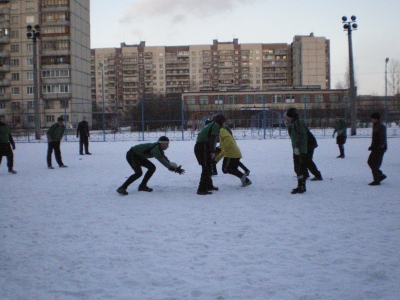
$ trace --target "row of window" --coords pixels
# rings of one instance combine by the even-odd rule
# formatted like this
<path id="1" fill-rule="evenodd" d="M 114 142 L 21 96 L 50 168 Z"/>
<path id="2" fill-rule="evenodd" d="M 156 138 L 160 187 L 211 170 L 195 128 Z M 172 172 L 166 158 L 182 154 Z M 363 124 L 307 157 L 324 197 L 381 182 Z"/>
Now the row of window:
<path id="1" fill-rule="evenodd" d="M 225 104 L 252 104 L 275 103 L 295 103 L 296 99 L 302 103 L 311 103 L 311 98 L 313 103 L 324 103 L 324 94 L 316 94 L 312 95 L 308 94 L 303 94 L 296 97 L 295 95 L 291 94 L 282 95 L 278 94 L 274 95 L 253 95 L 249 94 L 247 95 L 242 95 L 240 102 L 238 95 L 230 95 L 226 97 L 220 95 L 212 96 L 204 95 L 199 97 L 197 102 L 195 96 L 189 96 L 185 99 L 187 104 L 190 105 L 201 104 L 199 105 L 216 104 L 220 105 Z M 332 93 L 327 96 L 330 102 L 339 102 L 339 95 Z M 344 97 L 344 101 L 347 99 Z"/>
<path id="2" fill-rule="evenodd" d="M 11 122 L 14 124 L 20 124 L 22 119 L 20 115 L 12 115 L 11 118 Z M 56 118 L 54 115 L 46 115 L 45 117 L 46 119 L 46 123 L 51 123 L 55 122 Z M 34 115 L 28 115 L 28 121 L 29 123 L 33 123 L 35 122 L 34 117 Z M 59 115 L 63 117 L 66 122 L 70 121 L 69 120 L 69 115 Z M 0 104 L 0 110 L 1 108 L 1 102 Z"/>
<path id="3" fill-rule="evenodd" d="M 62 93 L 69 93 L 70 91 L 70 85 L 68 84 L 53 84 L 49 85 L 43 85 L 42 88 L 42 92 L 43 94 Z M 18 87 L 12 87 L 11 90 L 11 94 L 14 95 L 19 95 L 20 93 L 20 88 Z M 33 86 L 27 86 L 26 89 L 26 95 L 30 95 L 34 93 L 33 88 Z"/>
<path id="4" fill-rule="evenodd" d="M 14 101 L 16 102 L 11 102 L 11 106 L 12 110 L 20 110 L 21 108 L 21 102 L 20 102 Z M 68 108 L 69 106 L 69 101 L 64 100 L 60 100 L 62 101 L 59 101 L 59 108 L 63 109 L 64 108 Z M 54 109 L 54 101 L 45 101 L 45 105 L 44 108 L 47 109 Z M 0 109 L 5 109 L 7 106 L 7 102 L 1 101 L 0 104 Z M 27 109 L 33 109 L 33 101 L 28 101 L 27 104 Z"/>
<path id="5" fill-rule="evenodd" d="M 70 70 L 68 69 L 62 69 L 58 70 L 43 70 L 42 73 L 42 78 L 64 77 L 70 77 Z M 20 73 L 11 73 L 11 80 L 15 81 L 19 81 L 20 79 Z M 27 72 L 25 73 L 27 81 L 28 80 L 33 80 L 33 72 Z"/>

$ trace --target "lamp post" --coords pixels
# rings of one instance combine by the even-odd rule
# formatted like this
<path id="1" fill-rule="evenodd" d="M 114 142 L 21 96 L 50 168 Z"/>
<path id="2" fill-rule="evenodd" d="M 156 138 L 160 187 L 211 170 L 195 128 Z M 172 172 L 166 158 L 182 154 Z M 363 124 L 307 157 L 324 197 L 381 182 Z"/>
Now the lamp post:
<path id="1" fill-rule="evenodd" d="M 390 58 L 386 58 L 385 61 L 385 118 L 386 128 L 388 125 L 388 101 L 387 96 L 388 98 L 387 83 L 388 85 L 387 76 L 387 70 L 389 59 Z"/>
<path id="2" fill-rule="evenodd" d="M 103 141 L 105 141 L 105 108 L 104 104 L 105 106 L 104 85 L 104 67 L 102 63 L 99 63 L 99 67 L 101 68 L 102 72 L 102 79 L 101 77 L 102 85 L 102 121 L 103 137 Z"/>
<path id="3" fill-rule="evenodd" d="M 351 131 L 351 136 L 356 135 L 357 119 L 356 95 L 355 85 L 354 72 L 353 60 L 352 41 L 352 30 L 356 30 L 358 26 L 355 22 L 356 22 L 356 16 L 351 16 L 351 21 L 347 21 L 347 17 L 345 16 L 342 17 L 343 26 L 344 30 L 348 32 L 349 57 L 349 71 L 350 87 L 349 91 L 350 105 Z"/>
<path id="4" fill-rule="evenodd" d="M 37 50 L 36 46 L 37 38 L 40 37 L 40 26 L 36 24 L 33 28 L 30 24 L 27 27 L 27 34 L 26 34 L 28 39 L 32 39 L 33 43 L 33 74 L 34 84 L 33 88 L 34 98 L 34 111 L 35 133 L 35 139 L 37 140 L 41 140 L 40 125 L 39 107 L 38 90 L 37 57 Z"/>

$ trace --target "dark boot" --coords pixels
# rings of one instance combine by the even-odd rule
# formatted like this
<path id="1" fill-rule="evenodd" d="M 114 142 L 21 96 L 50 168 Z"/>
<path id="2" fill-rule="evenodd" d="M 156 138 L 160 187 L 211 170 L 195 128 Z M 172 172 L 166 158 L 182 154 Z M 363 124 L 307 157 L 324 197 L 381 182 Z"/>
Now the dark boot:
<path id="1" fill-rule="evenodd" d="M 318 171 L 317 175 L 313 178 L 312 177 L 311 181 L 319 181 L 323 180 L 321 173 Z"/>
<path id="2" fill-rule="evenodd" d="M 306 192 L 306 188 L 305 181 L 302 177 L 301 179 L 298 179 L 298 184 L 297 188 L 293 189 L 291 193 L 294 194 L 301 194 L 305 192 Z"/>

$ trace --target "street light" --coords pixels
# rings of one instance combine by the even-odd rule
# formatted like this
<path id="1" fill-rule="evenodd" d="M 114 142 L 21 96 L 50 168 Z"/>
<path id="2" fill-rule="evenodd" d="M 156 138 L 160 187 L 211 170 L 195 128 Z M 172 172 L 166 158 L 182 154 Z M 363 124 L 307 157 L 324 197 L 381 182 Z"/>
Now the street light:
<path id="1" fill-rule="evenodd" d="M 101 68 L 102 72 L 102 76 L 101 80 L 102 84 L 102 121 L 103 137 L 103 141 L 105 141 L 105 107 L 104 84 L 104 67 L 102 63 L 99 63 L 99 68 Z"/>
<path id="2" fill-rule="evenodd" d="M 347 17 L 345 16 L 342 17 L 342 21 L 344 30 L 348 32 L 349 56 L 349 68 L 350 90 L 349 96 L 350 100 L 350 107 L 351 129 L 351 136 L 356 135 L 357 119 L 356 121 L 357 116 L 356 97 L 355 83 L 354 74 L 353 57 L 352 44 L 352 30 L 357 30 L 358 25 L 356 23 L 356 16 L 351 16 L 351 21 L 347 21 Z"/>
<path id="3" fill-rule="evenodd" d="M 388 105 L 387 100 L 388 102 L 387 96 L 388 98 L 387 83 L 388 83 L 387 78 L 387 70 L 389 59 L 390 58 L 386 58 L 385 63 L 385 118 L 386 128 L 388 125 Z"/>
<path id="4" fill-rule="evenodd" d="M 34 111 L 35 133 L 35 137 L 36 141 L 41 139 L 40 126 L 39 105 L 38 92 L 38 85 L 37 62 L 37 55 L 36 42 L 38 37 L 40 37 L 40 26 L 36 24 L 33 28 L 30 24 L 27 27 L 27 32 L 26 34 L 28 39 L 32 39 L 33 43 L 33 74 L 34 84 L 33 88 L 34 98 Z"/>

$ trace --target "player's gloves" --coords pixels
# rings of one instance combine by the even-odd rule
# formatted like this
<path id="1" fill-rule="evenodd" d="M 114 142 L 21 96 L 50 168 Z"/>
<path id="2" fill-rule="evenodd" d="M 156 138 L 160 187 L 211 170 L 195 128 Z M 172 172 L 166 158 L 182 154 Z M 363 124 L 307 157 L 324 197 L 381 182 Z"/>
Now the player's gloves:
<path id="1" fill-rule="evenodd" d="M 182 167 L 180 166 L 176 168 L 174 172 L 179 174 L 180 175 L 184 174 L 185 172 L 185 170 L 180 168 Z"/>
<path id="2" fill-rule="evenodd" d="M 300 155 L 299 147 L 298 149 L 297 147 L 293 149 L 294 156 L 295 155 Z"/>

